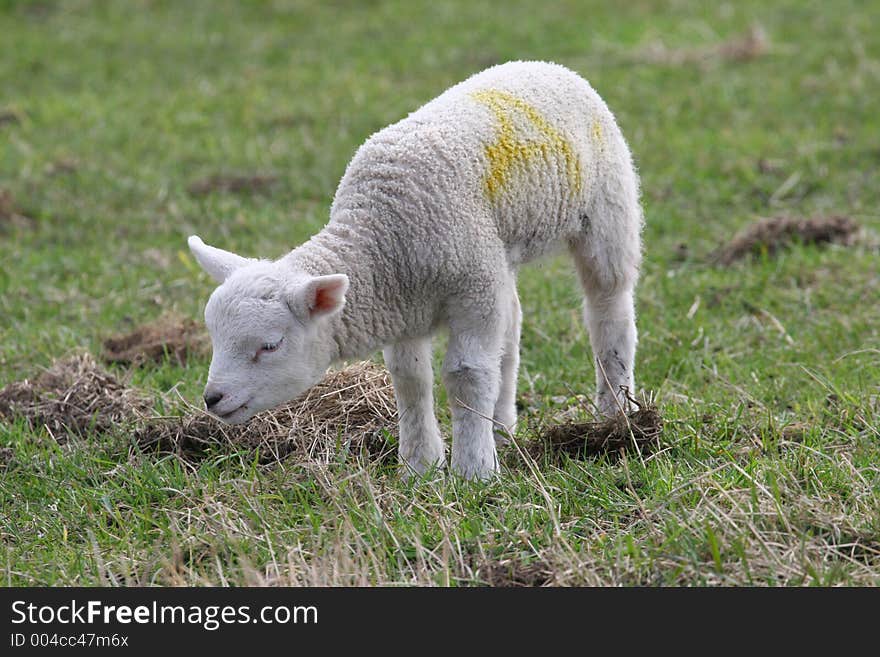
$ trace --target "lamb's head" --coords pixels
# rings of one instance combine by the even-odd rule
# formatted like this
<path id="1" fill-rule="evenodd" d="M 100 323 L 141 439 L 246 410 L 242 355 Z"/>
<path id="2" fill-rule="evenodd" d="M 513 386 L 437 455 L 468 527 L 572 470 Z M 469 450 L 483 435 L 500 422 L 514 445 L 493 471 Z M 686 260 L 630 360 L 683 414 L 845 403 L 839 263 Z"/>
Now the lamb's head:
<path id="1" fill-rule="evenodd" d="M 342 274 L 315 277 L 292 269 L 284 263 L 250 259 L 206 245 L 196 235 L 188 239 L 189 247 L 202 267 L 220 284 L 212 294 L 205 308 L 205 320 L 211 336 L 213 352 L 204 398 L 207 409 L 226 422 L 236 424 L 245 422 L 259 411 L 271 408 L 296 397 L 320 380 L 337 353 L 328 320 L 343 308 L 349 278 Z"/>

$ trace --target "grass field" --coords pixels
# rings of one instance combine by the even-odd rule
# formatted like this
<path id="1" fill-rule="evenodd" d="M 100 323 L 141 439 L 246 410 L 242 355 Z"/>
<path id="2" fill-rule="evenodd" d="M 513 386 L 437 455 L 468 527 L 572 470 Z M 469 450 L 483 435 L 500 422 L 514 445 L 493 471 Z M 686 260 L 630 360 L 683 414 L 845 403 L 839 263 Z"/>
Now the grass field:
<path id="1" fill-rule="evenodd" d="M 249 452 L 217 448 L 196 465 L 138 450 L 126 428 L 63 441 L 20 420 L 0 420 L 0 531 L 5 585 L 475 584 L 824 585 L 880 583 L 880 201 L 880 16 L 872 3 L 851 1 L 635 2 L 507 2 L 496 11 L 479 2 L 319 2 L 2 1 L 0 9 L 0 386 L 38 373 L 55 359 L 82 349 L 100 355 L 102 339 L 172 311 L 197 319 L 213 286 L 184 249 L 189 233 L 247 255 L 279 256 L 321 228 L 346 163 L 364 138 L 481 68 L 510 59 L 550 59 L 585 75 L 616 114 L 641 170 L 646 218 L 644 267 L 637 298 L 640 339 L 636 371 L 639 388 L 654 392 L 666 423 L 660 451 L 651 455 L 513 464 L 496 481 L 472 485 L 452 478 L 406 484 L 391 468 L 352 458 L 321 467 L 295 460 L 260 466 Z M 520 386 L 528 426 L 594 389 L 590 345 L 580 324 L 580 297 L 569 262 L 561 257 L 530 266 L 519 277 L 524 316 Z M 839 215 L 859 221 L 867 233 L 853 246 L 800 245 L 721 268 L 708 254 L 758 217 Z M 178 397 L 198 401 L 210 359 L 205 355 L 182 367 L 174 362 L 113 372 L 151 393 L 161 413 Z M 192 194 L 192 182 L 220 173 L 274 174 L 278 181 L 263 192 Z M 741 56 L 728 46 L 757 26 L 766 34 L 766 49 Z"/>

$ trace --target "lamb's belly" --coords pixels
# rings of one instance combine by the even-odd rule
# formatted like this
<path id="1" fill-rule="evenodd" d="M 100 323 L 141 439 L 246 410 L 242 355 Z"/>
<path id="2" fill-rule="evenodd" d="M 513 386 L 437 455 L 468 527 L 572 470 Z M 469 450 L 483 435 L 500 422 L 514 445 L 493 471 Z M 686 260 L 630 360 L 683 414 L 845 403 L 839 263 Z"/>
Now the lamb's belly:
<path id="1" fill-rule="evenodd" d="M 586 203 L 580 195 L 560 184 L 555 184 L 550 184 L 540 189 L 531 189 L 532 185 L 522 185 L 517 194 L 501 207 L 496 208 L 494 214 L 499 234 L 508 251 L 508 260 L 515 266 L 543 256 L 558 249 L 566 240 L 582 232 L 586 223 Z"/>

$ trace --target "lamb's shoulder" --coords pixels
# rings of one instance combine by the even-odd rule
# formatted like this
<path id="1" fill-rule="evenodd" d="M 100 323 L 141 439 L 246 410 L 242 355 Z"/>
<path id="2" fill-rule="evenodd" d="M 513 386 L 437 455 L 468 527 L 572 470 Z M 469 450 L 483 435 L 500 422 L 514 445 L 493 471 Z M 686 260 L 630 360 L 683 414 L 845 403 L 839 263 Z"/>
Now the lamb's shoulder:
<path id="1" fill-rule="evenodd" d="M 348 165 L 337 189 L 331 216 L 337 211 L 354 207 L 379 206 L 394 212 L 408 213 L 414 206 L 426 207 L 430 206 L 445 207 L 472 196 L 474 184 L 479 175 L 478 157 L 480 146 L 486 139 L 474 126 L 465 126 L 439 114 L 430 115 L 422 114 L 409 116 L 375 133 L 359 148 Z"/>

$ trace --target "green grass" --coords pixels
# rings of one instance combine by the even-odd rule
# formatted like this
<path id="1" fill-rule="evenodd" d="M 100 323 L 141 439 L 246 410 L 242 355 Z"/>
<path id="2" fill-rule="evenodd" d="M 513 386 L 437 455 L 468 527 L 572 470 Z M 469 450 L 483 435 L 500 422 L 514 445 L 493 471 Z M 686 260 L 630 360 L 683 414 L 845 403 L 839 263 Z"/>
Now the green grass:
<path id="1" fill-rule="evenodd" d="M 636 374 L 641 389 L 655 391 L 666 422 L 662 451 L 642 459 L 521 463 L 486 485 L 447 479 L 406 484 L 391 470 L 352 459 L 327 468 L 292 462 L 259 467 L 247 453 L 216 450 L 197 466 L 137 451 L 127 431 L 60 442 L 20 421 L 0 421 L 0 443 L 12 457 L 0 469 L 0 522 L 4 583 L 15 585 L 329 583 L 351 584 L 524 582 L 562 584 L 880 584 L 880 261 L 875 236 L 880 223 L 880 45 L 876 9 L 863 2 L 602 2 L 507 3 L 499 13 L 474 2 L 129 2 L 4 0 L 0 6 L 0 109 L 18 117 L 0 124 L 0 187 L 29 222 L 0 220 L 0 384 L 25 378 L 77 348 L 99 353 L 102 338 L 171 310 L 197 318 L 213 286 L 184 250 L 189 233 L 245 254 L 277 257 L 321 228 L 344 166 L 363 139 L 477 70 L 508 59 L 551 59 L 586 76 L 617 115 L 641 171 L 646 212 L 645 261 L 637 299 L 640 335 Z M 593 392 L 590 347 L 579 321 L 580 298 L 568 261 L 555 258 L 523 271 L 519 282 L 524 314 L 520 392 L 542 414 L 553 415 L 561 395 Z M 866 226 L 868 238 L 854 248 L 803 246 L 724 269 L 710 265 L 705 255 L 758 216 L 848 214 Z M 756 60 L 666 63 L 651 56 L 660 41 L 669 49 L 707 48 L 744 33 L 753 22 L 766 29 L 771 49 Z M 198 400 L 209 361 L 136 369 L 131 380 L 159 398 L 173 389 Z M 281 179 L 267 194 L 191 196 L 188 184 L 216 172 L 271 172 Z"/>

